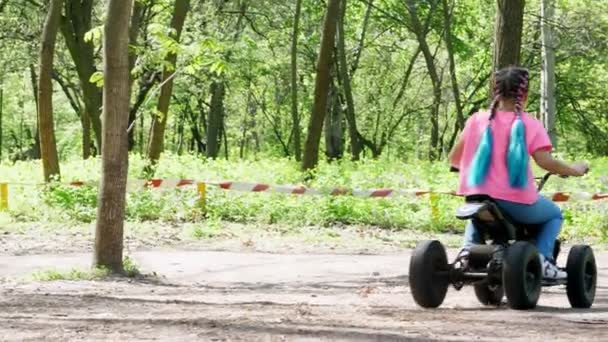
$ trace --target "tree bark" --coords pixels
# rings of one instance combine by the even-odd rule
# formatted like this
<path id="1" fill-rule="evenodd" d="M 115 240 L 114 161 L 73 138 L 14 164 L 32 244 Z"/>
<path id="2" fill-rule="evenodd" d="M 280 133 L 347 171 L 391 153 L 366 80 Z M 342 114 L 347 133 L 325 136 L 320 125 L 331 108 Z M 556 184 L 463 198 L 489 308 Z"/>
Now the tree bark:
<path id="1" fill-rule="evenodd" d="M 330 89 L 329 99 L 327 105 L 327 112 L 325 120 L 325 139 L 326 155 L 329 160 L 334 160 L 341 159 L 344 153 L 343 128 L 342 124 L 343 122 L 343 111 L 341 107 L 339 95 L 336 87 L 332 82 Z"/>
<path id="2" fill-rule="evenodd" d="M 296 161 L 301 162 L 301 141 L 300 118 L 298 111 L 298 95 L 297 72 L 297 47 L 299 31 L 299 24 L 302 0 L 296 0 L 296 9 L 294 17 L 294 22 L 292 38 L 291 59 L 291 82 L 292 104 L 291 112 L 292 116 L 292 127 L 294 146 L 294 153 Z"/>
<path id="3" fill-rule="evenodd" d="M 318 163 L 318 156 L 320 140 L 326 111 L 328 90 L 330 82 L 331 73 L 330 72 L 336 32 L 337 23 L 340 7 L 340 0 L 328 0 L 320 49 L 317 65 L 317 73 L 315 83 L 314 99 L 312 112 L 309 123 L 302 165 L 302 170 L 310 170 L 315 168 Z"/>
<path id="4" fill-rule="evenodd" d="M 145 72 L 139 79 L 138 84 L 139 88 L 136 96 L 134 102 L 130 108 L 129 115 L 129 128 L 128 135 L 129 147 L 129 151 L 131 151 L 135 148 L 136 144 L 136 140 L 135 138 L 137 130 L 135 129 L 136 125 L 134 123 L 137 117 L 137 113 L 146 100 L 148 95 L 156 83 L 160 76 L 160 72 Z M 140 126 L 139 138 L 140 144 L 143 144 L 141 137 L 143 133 Z"/>
<path id="5" fill-rule="evenodd" d="M 523 26 L 523 16 L 525 4 L 525 0 L 497 0 L 497 10 L 495 28 L 495 35 L 493 61 L 493 70 L 496 71 L 500 69 L 511 65 L 515 66 L 519 64 L 520 58 L 521 43 Z"/>
<path id="6" fill-rule="evenodd" d="M 465 119 L 464 120 L 462 104 L 460 97 L 460 91 L 457 76 L 456 65 L 454 56 L 452 28 L 452 14 L 447 0 L 443 0 L 443 9 L 445 32 L 445 39 L 449 62 L 449 68 L 454 99 L 454 103 L 456 108 L 456 129 L 461 131 L 464 127 Z"/>
<path id="7" fill-rule="evenodd" d="M 211 94 L 211 102 L 207 120 L 208 126 L 206 132 L 207 137 L 206 156 L 209 158 L 217 158 L 219 151 L 221 139 L 221 134 L 224 112 L 224 103 L 225 87 L 223 81 L 216 81 L 212 83 L 210 90 Z"/>
<path id="8" fill-rule="evenodd" d="M 45 22 L 42 34 L 42 42 L 40 50 L 40 54 L 38 86 L 38 128 L 44 177 L 45 181 L 49 182 L 55 177 L 60 177 L 60 171 L 54 130 L 53 107 L 52 99 L 53 95 L 52 74 L 53 76 L 53 64 L 56 38 L 62 9 L 63 0 L 51 0 L 47 16 Z"/>
<path id="9" fill-rule="evenodd" d="M 354 59 L 354 61 L 351 67 L 351 77 L 353 77 L 355 72 L 358 68 L 360 59 L 364 45 L 366 35 L 373 6 L 373 0 L 369 0 L 368 3 L 368 7 L 367 7 L 362 26 L 361 34 L 360 36 L 358 45 Z M 346 9 L 346 0 L 344 6 Z"/>
<path id="10" fill-rule="evenodd" d="M 129 33 L 130 46 L 136 46 L 138 43 L 138 37 L 141 24 L 146 6 L 145 4 L 139 1 L 135 1 L 133 7 L 133 11 L 130 24 Z M 132 151 L 135 147 L 136 125 L 133 123 L 136 119 L 137 110 L 139 106 L 136 110 L 132 107 L 129 112 L 129 129 L 128 133 L 129 151 Z M 133 89 L 133 85 L 134 79 L 131 73 L 134 69 L 137 57 L 136 51 L 133 49 L 129 49 L 129 65 L 131 89 Z M 145 93 L 147 96 L 147 91 Z"/>
<path id="11" fill-rule="evenodd" d="M 88 115 L 85 114 L 80 99 L 78 95 L 79 89 L 62 75 L 55 71 L 53 75 L 54 80 L 60 85 L 70 104 L 81 122 L 82 130 L 82 156 L 84 160 L 88 159 L 91 154 L 91 134 L 90 121 Z"/>
<path id="12" fill-rule="evenodd" d="M 410 16 L 413 33 L 415 34 L 424 57 L 428 72 L 431 79 L 433 90 L 433 103 L 430 110 L 431 130 L 431 142 L 429 152 L 429 160 L 435 160 L 438 158 L 439 134 L 439 109 L 441 101 L 441 82 L 435 65 L 433 53 L 431 52 L 426 39 L 426 33 L 418 18 L 417 9 L 415 0 L 407 0 L 407 5 Z"/>
<path id="13" fill-rule="evenodd" d="M 360 135 L 358 131 L 356 120 L 353 95 L 348 70 L 345 46 L 345 38 L 344 21 L 347 3 L 347 0 L 341 0 L 341 12 L 338 21 L 337 33 L 338 39 L 337 49 L 338 59 L 338 74 L 340 78 L 346 100 L 346 117 L 348 125 L 350 140 L 351 154 L 353 160 L 359 160 L 363 147 L 363 145 L 359 139 Z"/>
<path id="14" fill-rule="evenodd" d="M 94 265 L 106 267 L 114 273 L 123 273 L 123 233 L 128 165 L 128 148 L 127 133 L 130 91 L 129 58 L 128 48 L 129 42 L 129 21 L 133 2 L 122 0 L 109 0 L 107 20 L 104 29 L 104 71 L 103 114 L 104 120 L 102 154 L 102 176 L 99 194 L 94 259 Z"/>
<path id="15" fill-rule="evenodd" d="M 83 98 L 85 105 L 85 114 L 89 116 L 89 120 L 94 133 L 98 154 L 101 150 L 102 138 L 101 116 L 102 90 L 90 81 L 92 75 L 97 72 L 94 47 L 93 43 L 89 41 L 85 41 L 84 35 L 92 29 L 92 24 L 93 0 L 66 0 L 65 7 L 65 16 L 61 21 L 61 30 L 63 35 L 69 52 L 73 59 L 80 82 L 82 88 Z"/>
<path id="16" fill-rule="evenodd" d="M 545 128 L 548 132 L 553 147 L 556 148 L 557 144 L 556 117 L 555 78 L 555 41 L 551 22 L 553 21 L 555 12 L 555 0 L 541 0 L 541 32 L 542 48 L 541 93 L 541 114 Z"/>
<path id="17" fill-rule="evenodd" d="M 164 149 L 164 138 L 167 120 L 168 120 L 168 111 L 170 103 L 173 86 L 173 79 L 177 58 L 176 53 L 169 53 L 165 61 L 171 66 L 164 68 L 161 82 L 162 86 L 157 107 L 157 114 L 153 118 L 151 132 L 151 136 L 148 148 L 148 158 L 152 164 L 156 164 L 159 158 L 161 153 Z M 175 34 L 172 38 L 177 42 L 179 42 L 185 19 L 189 9 L 190 4 L 189 0 L 176 0 L 175 5 L 174 12 L 171 24 L 171 28 L 175 30 Z"/>

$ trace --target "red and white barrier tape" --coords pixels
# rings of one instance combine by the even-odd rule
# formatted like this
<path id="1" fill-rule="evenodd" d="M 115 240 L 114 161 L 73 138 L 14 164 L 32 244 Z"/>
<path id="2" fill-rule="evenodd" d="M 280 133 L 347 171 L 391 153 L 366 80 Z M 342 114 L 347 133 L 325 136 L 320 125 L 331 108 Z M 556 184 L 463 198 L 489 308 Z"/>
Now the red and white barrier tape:
<path id="1" fill-rule="evenodd" d="M 304 195 L 316 195 L 323 194 L 335 196 L 342 195 L 351 195 L 356 197 L 373 198 L 381 198 L 403 196 L 410 196 L 415 197 L 430 194 L 435 194 L 459 196 L 456 192 L 452 191 L 411 190 L 385 189 L 359 189 L 335 188 L 325 191 L 321 191 L 300 186 L 276 186 L 260 183 L 234 182 L 223 182 L 219 183 L 207 183 L 212 185 L 216 185 L 225 190 L 229 190 L 249 192 L 269 192 L 293 194 Z M 556 202 L 564 202 L 574 200 L 600 200 L 608 198 L 608 193 L 569 192 L 556 192 L 552 193 L 545 193 L 543 194 Z"/>
<path id="2" fill-rule="evenodd" d="M 195 185 L 201 183 L 218 187 L 224 190 L 247 192 L 256 192 L 277 193 L 301 195 L 327 195 L 334 196 L 347 195 L 364 198 L 416 197 L 424 195 L 433 194 L 457 196 L 456 192 L 450 191 L 414 190 L 405 190 L 384 188 L 378 189 L 352 189 L 339 187 L 321 190 L 302 186 L 276 185 L 272 185 L 261 183 L 239 182 L 226 181 L 222 182 L 217 182 L 199 181 L 191 179 L 153 179 L 149 180 L 128 180 L 127 187 L 128 191 L 150 188 L 162 189 L 177 188 Z M 608 199 L 608 193 L 570 192 L 556 192 L 552 193 L 544 193 L 544 195 L 556 202 L 561 202 L 581 200 L 599 200 Z M 72 182 L 63 183 L 72 186 L 97 186 L 99 182 L 89 181 L 72 181 Z M 8 182 L 9 185 L 44 185 L 44 183 L 14 183 Z"/>

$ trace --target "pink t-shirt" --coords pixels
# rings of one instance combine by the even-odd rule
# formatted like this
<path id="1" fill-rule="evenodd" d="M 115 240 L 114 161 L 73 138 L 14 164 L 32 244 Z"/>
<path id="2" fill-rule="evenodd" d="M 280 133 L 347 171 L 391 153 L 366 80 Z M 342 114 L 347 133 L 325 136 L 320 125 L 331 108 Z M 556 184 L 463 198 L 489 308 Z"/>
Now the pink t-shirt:
<path id="1" fill-rule="evenodd" d="M 460 184 L 458 194 L 465 195 L 484 194 L 497 199 L 526 204 L 533 204 L 539 198 L 530 164 L 528 164 L 528 185 L 524 188 L 512 188 L 509 183 L 508 171 L 506 163 L 511 127 L 516 115 L 515 113 L 498 111 L 491 121 L 493 143 L 492 158 L 487 176 L 484 183 L 475 187 L 469 187 L 467 182 L 470 167 L 478 146 L 479 140 L 489 121 L 489 112 L 480 112 L 475 114 L 468 119 L 462 134 L 464 142 L 464 148 L 459 167 L 460 171 Z M 548 135 L 541 123 L 527 113 L 522 113 L 522 119 L 524 123 L 527 148 L 530 155 L 541 149 L 551 150 L 552 146 Z"/>

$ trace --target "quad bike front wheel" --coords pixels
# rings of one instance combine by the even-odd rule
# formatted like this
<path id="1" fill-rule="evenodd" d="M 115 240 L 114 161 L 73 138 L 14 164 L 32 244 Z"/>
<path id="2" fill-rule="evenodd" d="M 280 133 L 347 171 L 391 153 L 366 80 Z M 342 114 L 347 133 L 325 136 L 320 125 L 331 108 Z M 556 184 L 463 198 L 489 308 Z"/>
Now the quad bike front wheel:
<path id="1" fill-rule="evenodd" d="M 476 283 L 474 287 L 475 294 L 479 302 L 484 305 L 499 306 L 501 303 L 504 295 L 504 291 L 503 286 L 498 285 L 494 286 L 489 285 L 485 280 L 484 282 Z"/>
<path id="2" fill-rule="evenodd" d="M 414 250 L 410 260 L 409 273 L 409 284 L 415 302 L 422 307 L 427 308 L 435 308 L 441 305 L 446 295 L 449 284 L 449 280 L 448 273 L 449 269 L 446 252 L 440 241 L 433 240 L 419 242 Z"/>
<path id="3" fill-rule="evenodd" d="M 568 257 L 566 269 L 568 275 L 567 290 L 568 300 L 573 308 L 589 308 L 593 303 L 595 297 L 597 277 L 597 270 L 593 250 L 588 245 L 576 245 L 571 248 Z"/>
<path id="4" fill-rule="evenodd" d="M 508 303 L 511 308 L 521 310 L 531 309 L 535 307 L 538 301 L 541 292 L 542 278 L 542 268 L 538 252 L 535 246 L 528 242 L 524 241 L 519 241 L 507 248 L 506 255 L 503 264 L 503 285 L 507 298 Z"/>

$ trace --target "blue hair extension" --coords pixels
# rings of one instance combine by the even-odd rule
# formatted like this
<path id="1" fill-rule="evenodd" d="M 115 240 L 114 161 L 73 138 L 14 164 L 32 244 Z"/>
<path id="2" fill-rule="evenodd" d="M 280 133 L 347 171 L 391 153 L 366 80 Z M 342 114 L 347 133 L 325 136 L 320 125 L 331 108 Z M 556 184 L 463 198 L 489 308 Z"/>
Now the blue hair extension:
<path id="1" fill-rule="evenodd" d="M 510 186 L 516 188 L 525 188 L 528 183 L 528 165 L 529 157 L 526 145 L 525 134 L 525 126 L 519 114 L 512 125 L 507 157 L 507 163 Z"/>
<path id="2" fill-rule="evenodd" d="M 493 140 L 490 124 L 488 124 L 482 135 L 470 168 L 468 176 L 468 186 L 476 186 L 480 185 L 484 182 L 490 166 Z"/>

